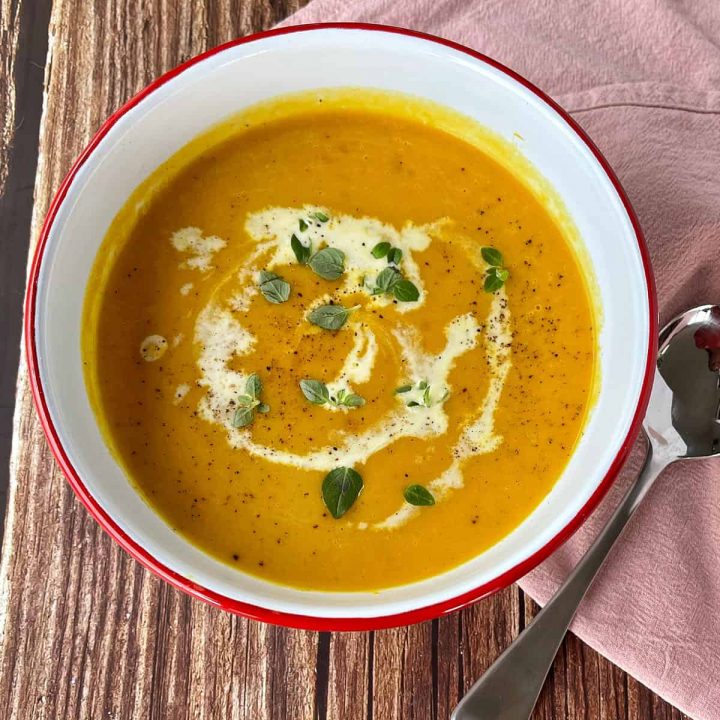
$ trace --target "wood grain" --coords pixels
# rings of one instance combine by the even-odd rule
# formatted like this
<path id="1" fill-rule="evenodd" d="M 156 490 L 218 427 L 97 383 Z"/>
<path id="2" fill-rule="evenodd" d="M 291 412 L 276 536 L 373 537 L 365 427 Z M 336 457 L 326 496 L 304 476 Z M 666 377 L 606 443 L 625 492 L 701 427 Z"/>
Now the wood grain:
<path id="1" fill-rule="evenodd" d="M 323 634 L 288 630 L 235 618 L 182 595 L 142 569 L 105 536 L 76 500 L 52 460 L 33 411 L 23 361 L 19 378 L 7 520 L 0 572 L 0 718 L 123 720 L 130 718 L 194 719 L 198 718 L 358 720 L 446 719 L 460 696 L 533 615 L 536 609 L 515 586 L 453 616 L 416 626 L 373 633 Z M 55 0 L 48 27 L 36 23 L 35 31 L 49 40 L 32 231 L 34 239 L 53 192 L 76 155 L 109 113 L 157 75 L 200 51 L 239 35 L 268 27 L 295 9 L 303 0 L 267 0 L 175 2 L 171 0 Z M 681 715 L 571 636 L 562 649 L 535 716 L 539 719 L 680 720 Z M 20 35 L 14 34 L 13 17 L 41 18 L 18 0 L 2 0 L 0 23 L 2 70 L 0 100 L 9 98 Z M 0 162 L 11 145 L 16 120 L 0 107 Z"/>
<path id="2" fill-rule="evenodd" d="M 46 30 L 50 12 L 50 0 L 0 0 L 0 535 L 2 530 L 7 488 L 9 481 L 7 460 L 10 450 L 21 331 L 22 302 L 33 201 L 33 187 L 36 171 L 39 127 L 42 106 L 43 68 L 47 52 L 48 35 Z"/>

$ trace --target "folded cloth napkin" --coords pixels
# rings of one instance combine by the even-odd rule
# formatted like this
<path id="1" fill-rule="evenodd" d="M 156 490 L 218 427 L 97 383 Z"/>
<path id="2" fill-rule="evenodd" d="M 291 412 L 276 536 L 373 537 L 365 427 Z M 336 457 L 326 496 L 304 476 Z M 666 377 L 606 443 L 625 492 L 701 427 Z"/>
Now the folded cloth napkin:
<path id="1" fill-rule="evenodd" d="M 638 214 L 650 247 L 656 278 L 663 323 L 689 306 L 720 301 L 720 6 L 716 0 L 606 0 L 598 4 L 577 0 L 390 0 L 314 0 L 284 24 L 341 21 L 361 21 L 411 27 L 463 43 L 505 63 L 554 96 L 590 134 L 616 170 Z M 587 643 L 689 715 L 700 720 L 720 720 L 720 460 L 690 462 L 667 470 L 638 512 L 581 607 L 571 629 Z M 639 468 L 642 452 L 640 441 L 622 474 L 598 510 L 560 550 L 520 582 L 521 587 L 541 603 L 547 600 L 590 544 Z"/>

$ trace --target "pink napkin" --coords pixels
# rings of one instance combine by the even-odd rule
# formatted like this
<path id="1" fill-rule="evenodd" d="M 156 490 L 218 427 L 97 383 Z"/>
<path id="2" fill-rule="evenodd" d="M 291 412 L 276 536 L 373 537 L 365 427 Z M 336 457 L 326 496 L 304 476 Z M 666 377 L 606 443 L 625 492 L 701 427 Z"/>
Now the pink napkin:
<path id="1" fill-rule="evenodd" d="M 616 170 L 639 216 L 649 244 L 657 280 L 662 324 L 684 308 L 720 300 L 720 31 L 720 4 L 715 0 L 605 0 L 601 3 L 561 0 L 361 0 L 354 2 L 315 0 L 284 24 L 339 21 L 363 21 L 411 27 L 461 42 L 503 62 L 546 90 L 584 126 Z M 572 629 L 580 638 L 686 713 L 699 720 L 720 719 L 720 460 L 689 463 L 667 470 L 631 524 L 583 604 Z M 610 513 L 639 465 L 641 449 L 637 447 L 624 472 L 594 515 L 563 548 L 519 583 L 537 601 L 544 603 L 580 557 Z"/>

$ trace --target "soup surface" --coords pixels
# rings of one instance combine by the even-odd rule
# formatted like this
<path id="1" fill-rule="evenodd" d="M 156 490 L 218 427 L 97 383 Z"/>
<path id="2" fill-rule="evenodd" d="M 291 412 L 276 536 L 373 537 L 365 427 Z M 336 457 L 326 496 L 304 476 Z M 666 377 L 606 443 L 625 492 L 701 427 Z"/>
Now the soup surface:
<path id="1" fill-rule="evenodd" d="M 420 580 L 466 562 L 504 537 L 535 508 L 559 477 L 581 433 L 593 391 L 596 355 L 596 322 L 585 279 L 566 230 L 539 193 L 531 190 L 499 157 L 413 113 L 412 101 L 366 101 L 357 93 L 270 106 L 220 127 L 180 152 L 133 194 L 110 228 L 88 285 L 83 340 L 88 391 L 109 445 L 133 483 L 174 529 L 215 557 L 253 575 L 297 587 L 340 591 L 373 590 Z"/>

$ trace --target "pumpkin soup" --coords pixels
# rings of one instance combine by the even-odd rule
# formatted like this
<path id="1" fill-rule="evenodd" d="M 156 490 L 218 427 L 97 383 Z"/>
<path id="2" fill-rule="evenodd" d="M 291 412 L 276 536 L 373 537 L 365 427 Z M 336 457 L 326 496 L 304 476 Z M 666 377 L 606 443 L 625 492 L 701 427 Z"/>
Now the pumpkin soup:
<path id="1" fill-rule="evenodd" d="M 595 313 L 567 223 L 538 180 L 531 181 L 511 148 L 470 122 L 419 100 L 354 90 L 281 99 L 232 119 L 184 148 L 139 187 L 109 228 L 87 290 L 82 346 L 89 394 L 109 447 L 147 501 L 178 532 L 217 559 L 265 579 L 302 588 L 343 591 L 373 590 L 420 580 L 458 566 L 499 541 L 533 511 L 561 474 L 581 433 L 592 397 L 597 353 Z"/>

